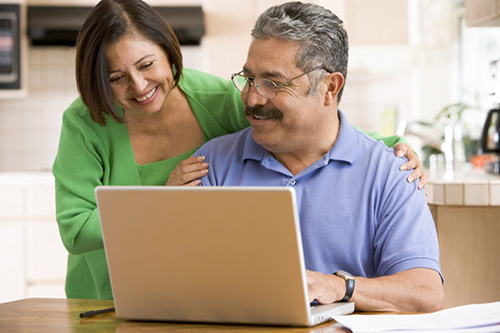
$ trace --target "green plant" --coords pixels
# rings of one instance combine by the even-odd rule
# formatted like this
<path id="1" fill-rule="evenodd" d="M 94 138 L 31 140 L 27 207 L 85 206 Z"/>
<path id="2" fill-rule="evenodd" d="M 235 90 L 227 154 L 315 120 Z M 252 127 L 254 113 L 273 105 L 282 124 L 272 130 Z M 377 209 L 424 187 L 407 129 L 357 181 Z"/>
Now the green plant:
<path id="1" fill-rule="evenodd" d="M 459 102 L 447 105 L 440 110 L 435 117 L 433 122 L 418 121 L 419 124 L 430 127 L 442 133 L 442 140 L 444 140 L 444 129 L 446 126 L 459 127 L 461 134 L 461 138 L 465 147 L 466 161 L 469 161 L 471 157 L 477 153 L 478 143 L 482 126 L 481 122 L 478 123 L 478 119 L 481 121 L 484 115 L 479 105 L 479 94 L 470 94 L 466 92 L 464 95 L 469 95 L 470 99 L 473 103 Z M 426 162 L 431 154 L 437 154 L 441 153 L 437 147 L 426 144 L 422 148 L 424 155 L 424 162 Z"/>

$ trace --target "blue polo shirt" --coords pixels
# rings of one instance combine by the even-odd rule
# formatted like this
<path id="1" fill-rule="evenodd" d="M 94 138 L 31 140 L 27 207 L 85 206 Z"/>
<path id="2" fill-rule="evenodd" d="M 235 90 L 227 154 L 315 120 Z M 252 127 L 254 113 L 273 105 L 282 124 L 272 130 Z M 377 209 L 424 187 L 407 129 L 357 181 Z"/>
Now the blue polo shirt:
<path id="1" fill-rule="evenodd" d="M 425 198 L 425 192 L 417 190 L 417 182 L 408 185 L 406 179 L 411 171 L 403 172 L 398 169 L 407 160 L 395 156 L 394 150 L 364 134 L 349 124 L 344 114 L 339 109 L 340 129 L 336 143 L 323 157 L 295 176 L 253 140 L 251 128 L 213 139 L 201 147 L 194 155 L 205 155 L 210 166 L 208 175 L 202 178 L 202 186 L 293 186 L 296 192 L 306 269 L 330 274 L 340 269 L 347 271 L 356 276 L 373 277 L 389 275 L 413 268 L 428 268 L 440 272 L 438 242 L 435 226 Z"/>

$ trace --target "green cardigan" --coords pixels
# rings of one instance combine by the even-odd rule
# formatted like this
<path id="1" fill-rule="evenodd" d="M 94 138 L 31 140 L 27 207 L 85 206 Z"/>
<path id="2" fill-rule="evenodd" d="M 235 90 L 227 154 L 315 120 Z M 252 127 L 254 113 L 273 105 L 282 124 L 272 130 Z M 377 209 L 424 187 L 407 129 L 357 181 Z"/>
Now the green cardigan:
<path id="1" fill-rule="evenodd" d="M 165 185 L 170 173 L 180 161 L 192 155 L 196 149 L 170 159 L 139 166 L 135 161 L 126 125 L 118 123 L 113 118 L 108 117 L 106 126 L 100 126 L 91 119 L 89 111 L 78 97 L 64 113 L 58 152 L 53 167 L 55 179 L 57 220 L 62 240 L 69 253 L 66 282 L 66 294 L 68 298 L 113 299 L 103 244 L 94 191 L 97 185 Z M 185 94 L 204 134 L 204 142 L 218 136 L 238 131 L 249 125 L 245 117 L 239 93 L 231 81 L 186 68 L 178 85 Z M 389 146 L 401 141 L 400 137 L 383 138 L 376 133 L 368 133 L 373 137 Z"/>

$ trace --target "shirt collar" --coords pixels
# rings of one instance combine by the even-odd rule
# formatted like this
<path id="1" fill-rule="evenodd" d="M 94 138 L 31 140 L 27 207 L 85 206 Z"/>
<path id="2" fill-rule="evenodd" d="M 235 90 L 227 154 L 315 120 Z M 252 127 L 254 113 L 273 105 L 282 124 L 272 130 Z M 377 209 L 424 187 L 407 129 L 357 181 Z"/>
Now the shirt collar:
<path id="1" fill-rule="evenodd" d="M 358 150 L 359 144 L 359 140 L 358 131 L 351 125 L 349 123 L 344 113 L 340 110 L 338 110 L 338 114 L 340 121 L 340 129 L 336 141 L 333 146 L 327 154 L 330 160 L 338 160 L 347 162 L 351 164 L 355 162 Z"/>

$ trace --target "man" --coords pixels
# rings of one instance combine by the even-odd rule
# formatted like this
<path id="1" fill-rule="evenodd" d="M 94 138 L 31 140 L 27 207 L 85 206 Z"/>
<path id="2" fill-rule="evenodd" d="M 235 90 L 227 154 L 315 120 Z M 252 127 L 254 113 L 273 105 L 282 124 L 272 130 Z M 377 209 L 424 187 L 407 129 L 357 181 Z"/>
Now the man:
<path id="1" fill-rule="evenodd" d="M 347 34 L 342 26 L 342 21 L 328 10 L 316 5 L 294 2 L 271 7 L 259 17 L 252 32 L 252 40 L 245 65 L 240 73 L 233 75 L 233 80 L 242 93 L 241 97 L 251 128 L 210 141 L 195 154 L 206 157 L 211 166 L 208 175 L 201 180 L 204 186 L 234 186 L 243 185 L 294 186 L 297 196 L 310 300 L 322 303 L 350 300 L 354 301 L 358 310 L 373 311 L 434 311 L 443 308 L 443 291 L 436 231 L 423 191 L 418 191 L 416 184 L 408 184 L 405 179 L 408 173 L 399 171 L 399 167 L 406 160 L 394 156 L 393 150 L 375 141 L 354 128 L 338 108 L 345 81 L 348 56 Z"/>

